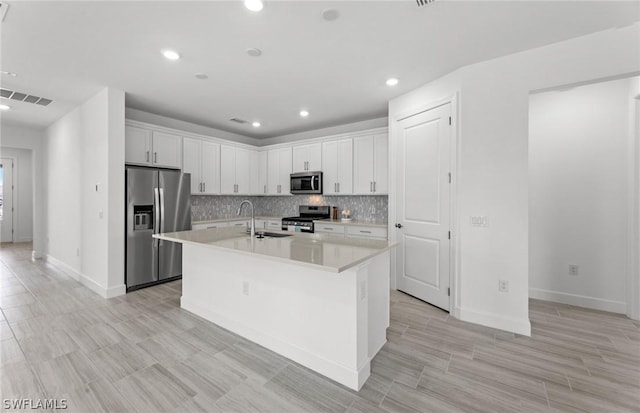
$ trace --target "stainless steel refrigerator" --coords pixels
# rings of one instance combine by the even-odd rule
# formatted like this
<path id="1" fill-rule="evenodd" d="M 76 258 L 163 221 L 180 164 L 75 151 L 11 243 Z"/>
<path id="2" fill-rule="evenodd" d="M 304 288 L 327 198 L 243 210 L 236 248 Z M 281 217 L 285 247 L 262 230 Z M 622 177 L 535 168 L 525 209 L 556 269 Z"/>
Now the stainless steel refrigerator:
<path id="1" fill-rule="evenodd" d="M 182 251 L 181 244 L 154 239 L 151 234 L 191 230 L 190 174 L 184 174 L 179 171 L 136 167 L 126 167 L 126 263 L 125 276 L 127 291 L 133 290 L 180 277 L 182 273 Z"/>

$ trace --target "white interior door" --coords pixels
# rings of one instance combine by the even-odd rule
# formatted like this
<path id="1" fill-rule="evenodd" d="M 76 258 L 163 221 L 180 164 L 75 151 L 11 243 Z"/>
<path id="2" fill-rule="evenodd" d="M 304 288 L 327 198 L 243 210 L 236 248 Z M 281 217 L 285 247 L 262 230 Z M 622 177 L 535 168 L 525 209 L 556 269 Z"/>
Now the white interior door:
<path id="1" fill-rule="evenodd" d="M 397 253 L 396 283 L 398 289 L 446 310 L 449 310 L 450 264 L 450 154 L 451 148 L 450 103 L 403 119 L 399 121 L 397 193 L 397 226 L 399 246 Z"/>
<path id="2" fill-rule="evenodd" d="M 13 160 L 9 158 L 0 158 L 0 242 L 13 242 Z"/>

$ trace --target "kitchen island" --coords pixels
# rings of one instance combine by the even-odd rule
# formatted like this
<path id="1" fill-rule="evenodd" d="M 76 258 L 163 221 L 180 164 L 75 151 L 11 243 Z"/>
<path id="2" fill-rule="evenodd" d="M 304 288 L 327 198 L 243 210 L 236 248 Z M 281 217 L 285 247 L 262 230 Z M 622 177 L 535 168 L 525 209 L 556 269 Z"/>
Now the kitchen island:
<path id="1" fill-rule="evenodd" d="M 370 362 L 386 341 L 386 329 L 389 324 L 389 293 L 390 251 L 396 244 L 387 241 L 339 237 L 333 235 L 277 232 L 289 236 L 279 237 L 252 238 L 240 228 L 223 228 L 153 235 L 160 239 L 183 244 L 183 273 L 181 307 L 324 375 L 352 389 L 359 390 L 370 375 Z"/>

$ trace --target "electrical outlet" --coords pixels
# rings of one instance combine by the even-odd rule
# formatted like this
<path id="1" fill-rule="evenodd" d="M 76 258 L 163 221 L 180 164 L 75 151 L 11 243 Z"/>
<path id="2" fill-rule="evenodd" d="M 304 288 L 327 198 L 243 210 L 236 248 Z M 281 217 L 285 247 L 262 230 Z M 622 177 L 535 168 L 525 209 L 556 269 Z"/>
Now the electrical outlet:
<path id="1" fill-rule="evenodd" d="M 570 264 L 569 267 L 569 275 L 575 276 L 579 275 L 579 269 L 578 265 L 572 264 Z"/>
<path id="2" fill-rule="evenodd" d="M 247 296 L 249 295 L 249 282 L 245 282 L 247 281 L 243 282 L 243 294 Z"/>
<path id="3" fill-rule="evenodd" d="M 502 292 L 508 292 L 509 287 L 509 283 L 508 280 L 499 280 L 499 291 Z"/>
<path id="4" fill-rule="evenodd" d="M 482 227 L 487 227 L 489 226 L 488 221 L 488 217 L 486 216 L 471 216 L 470 218 L 470 222 L 471 226 Z"/>

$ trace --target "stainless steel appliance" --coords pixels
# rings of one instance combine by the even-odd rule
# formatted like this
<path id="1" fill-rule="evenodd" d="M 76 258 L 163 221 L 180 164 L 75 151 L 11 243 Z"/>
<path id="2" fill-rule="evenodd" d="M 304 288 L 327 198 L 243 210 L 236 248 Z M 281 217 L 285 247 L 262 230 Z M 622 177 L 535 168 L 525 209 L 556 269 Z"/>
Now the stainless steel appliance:
<path id="1" fill-rule="evenodd" d="M 184 174 L 179 171 L 136 167 L 126 167 L 126 256 L 125 281 L 128 291 L 179 278 L 182 271 L 182 251 L 181 244 L 153 239 L 152 234 L 187 230 L 191 230 L 190 174 Z"/>
<path id="2" fill-rule="evenodd" d="M 290 175 L 290 190 L 291 194 L 323 194 L 323 183 L 322 181 L 323 173 L 318 171 L 319 172 L 309 172 L 295 173 Z"/>
<path id="3" fill-rule="evenodd" d="M 299 210 L 300 216 L 290 217 L 286 217 L 282 219 L 282 230 L 288 231 L 305 232 L 314 233 L 314 220 L 326 219 L 330 218 L 330 206 L 316 206 L 300 205 Z"/>

